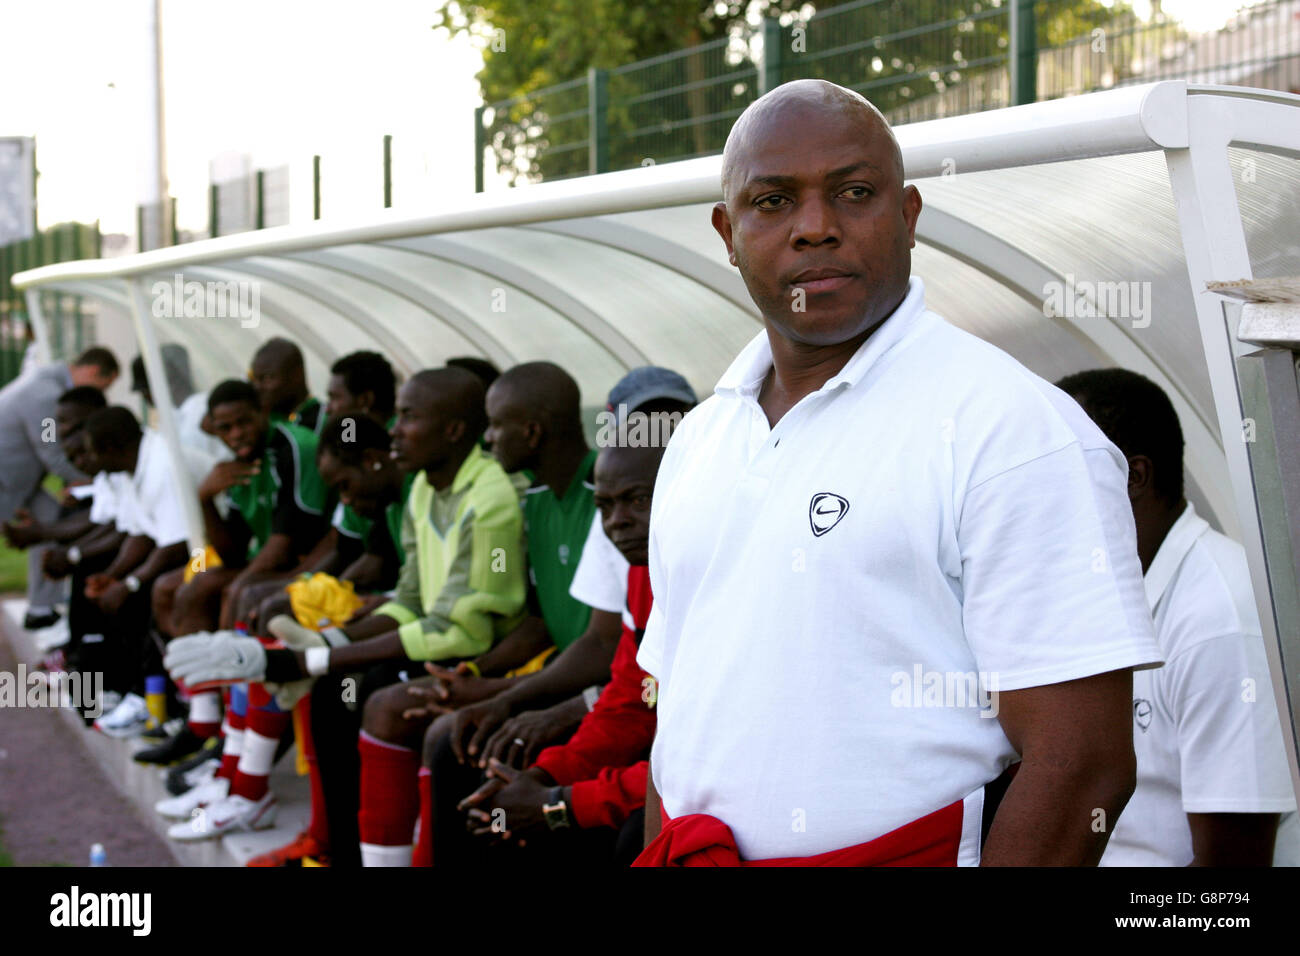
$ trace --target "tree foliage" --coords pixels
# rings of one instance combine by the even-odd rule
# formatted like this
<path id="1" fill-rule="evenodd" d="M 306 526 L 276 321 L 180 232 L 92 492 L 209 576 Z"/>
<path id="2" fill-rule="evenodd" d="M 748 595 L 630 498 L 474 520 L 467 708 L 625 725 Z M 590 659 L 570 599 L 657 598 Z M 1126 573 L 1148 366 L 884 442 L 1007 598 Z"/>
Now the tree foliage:
<path id="1" fill-rule="evenodd" d="M 456 0 L 443 0 L 435 15 L 434 28 L 473 37 L 483 50 L 485 65 L 478 77 L 489 109 L 484 136 L 509 180 L 555 178 L 589 172 L 589 67 L 608 71 L 608 168 L 616 169 L 720 150 L 733 120 L 758 94 L 758 74 L 750 55 L 762 16 L 781 18 L 781 80 L 819 76 L 861 91 L 887 113 L 915 117 L 947 91 L 965 86 L 972 109 L 1002 104 L 989 101 L 995 84 L 1003 96 L 1009 43 L 1008 0 L 876 0 L 840 7 L 824 3 L 819 17 L 814 4 L 792 0 L 748 0 L 711 3 L 704 0 L 657 0 L 639 5 L 622 0 L 495 0 L 489 5 Z M 1036 0 L 1034 29 L 1040 47 L 1059 46 L 1100 27 L 1134 23 L 1131 10 L 1122 0 Z"/>

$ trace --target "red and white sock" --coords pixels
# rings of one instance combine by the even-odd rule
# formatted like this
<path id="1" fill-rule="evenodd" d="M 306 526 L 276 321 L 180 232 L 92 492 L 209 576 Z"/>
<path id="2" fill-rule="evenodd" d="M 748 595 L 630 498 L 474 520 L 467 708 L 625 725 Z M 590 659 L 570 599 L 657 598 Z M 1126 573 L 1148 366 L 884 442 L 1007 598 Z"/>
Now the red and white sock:
<path id="1" fill-rule="evenodd" d="M 358 743 L 361 771 L 360 808 L 358 819 L 361 853 L 363 866 L 411 866 L 413 830 L 419 814 L 417 779 L 420 763 L 419 755 L 412 749 L 383 741 L 362 730 Z"/>
<path id="2" fill-rule="evenodd" d="M 228 709 L 222 727 L 224 738 L 220 767 L 214 776 L 233 780 L 242 754 L 244 734 L 245 716 Z"/>
<path id="3" fill-rule="evenodd" d="M 217 735 L 222 729 L 222 713 L 221 698 L 218 691 L 204 691 L 196 693 L 191 692 L 189 698 L 189 712 L 187 723 L 190 730 L 197 736 L 205 739 Z"/>
<path id="4" fill-rule="evenodd" d="M 292 719 L 292 714 L 275 708 L 270 696 L 260 684 L 251 684 L 248 691 L 249 701 L 242 745 L 242 751 L 230 790 L 231 796 L 241 796 L 254 801 L 262 799 L 269 790 L 269 776 L 280 739 Z"/>
<path id="5" fill-rule="evenodd" d="M 432 867 L 432 780 L 431 769 L 422 766 L 418 773 L 418 788 L 420 807 L 419 817 L 415 834 L 415 842 L 411 867 Z"/>

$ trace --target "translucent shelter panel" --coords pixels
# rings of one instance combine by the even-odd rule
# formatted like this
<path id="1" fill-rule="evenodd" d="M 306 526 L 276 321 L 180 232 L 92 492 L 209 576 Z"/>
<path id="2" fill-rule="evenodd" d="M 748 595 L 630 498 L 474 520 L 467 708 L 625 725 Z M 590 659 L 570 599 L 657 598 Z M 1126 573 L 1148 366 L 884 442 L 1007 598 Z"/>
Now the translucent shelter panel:
<path id="1" fill-rule="evenodd" d="M 1151 152 L 976 173 L 962 173 L 918 181 L 925 205 L 959 218 L 1044 266 L 1062 286 L 1062 300 L 1071 288 L 1078 295 L 1101 284 L 1130 296 L 1128 307 L 1106 318 L 1075 314 L 1073 320 L 1090 339 L 1120 334 L 1177 384 L 1207 423 L 1214 427 L 1213 402 L 1188 279 L 1176 212 L 1163 153 Z M 1043 302 L 1057 289 L 1030 289 Z M 994 249 L 968 251 L 977 258 L 992 257 Z M 1089 330 L 1088 325 L 1109 324 L 1109 330 Z"/>
<path id="2" fill-rule="evenodd" d="M 162 287 L 174 283 L 174 276 L 145 276 L 142 281 L 152 320 L 161 340 L 175 342 L 188 348 L 197 387 L 207 390 L 223 379 L 246 377 L 254 353 L 268 339 L 281 336 L 297 343 L 304 354 L 309 386 L 315 395 L 323 395 L 334 353 L 330 343 L 342 337 L 325 332 L 321 313 L 313 299 L 275 283 L 239 270 L 238 262 L 227 266 L 193 266 L 185 268 L 181 282 L 216 283 L 235 283 L 245 297 L 243 302 L 255 306 L 246 317 L 230 308 L 224 318 L 211 312 L 194 314 L 195 310 L 162 301 Z M 359 333 L 356 342 L 367 341 Z"/>
<path id="3" fill-rule="evenodd" d="M 604 218 L 612 222 L 649 233 L 682 246 L 702 259 L 734 272 L 727 259 L 724 243 L 711 224 L 712 203 L 704 203 L 610 215 Z"/>
<path id="4" fill-rule="evenodd" d="M 1254 278 L 1300 276 L 1300 161 L 1253 149 L 1229 148 L 1229 155 Z"/>
<path id="5" fill-rule="evenodd" d="M 312 304 L 299 313 L 315 334 L 321 336 L 332 359 L 359 349 L 377 349 L 387 355 L 399 371 L 405 375 L 431 364 L 439 364 L 445 356 L 444 348 L 469 348 L 468 341 L 438 321 L 425 305 L 415 302 L 390 288 L 388 284 L 351 267 L 348 253 L 340 250 L 330 258 L 312 253 L 273 257 L 250 257 L 242 268 L 267 277 Z"/>
<path id="6" fill-rule="evenodd" d="M 309 266 L 302 277 L 327 272 L 344 281 L 338 290 L 346 297 L 356 297 L 364 308 L 356 314 L 372 337 L 371 347 L 387 353 L 400 372 L 407 375 L 422 368 L 442 365 L 450 356 L 482 356 L 499 362 L 498 343 L 482 335 L 476 324 L 443 297 L 434 286 L 422 280 L 429 262 L 409 253 L 381 245 L 351 244 L 323 250 L 304 251 L 293 255 L 293 259 Z"/>
<path id="7" fill-rule="evenodd" d="M 710 391 L 735 354 L 760 329 L 751 314 L 704 284 L 641 255 L 596 242 L 561 234 L 530 229 L 489 229 L 456 235 L 456 241 L 474 252 L 525 265 L 531 273 L 544 277 L 565 300 L 564 311 L 571 321 L 604 343 L 625 367 L 647 363 L 673 366 L 699 390 Z"/>
<path id="8" fill-rule="evenodd" d="M 554 285 L 554 277 L 535 274 L 489 244 L 486 250 L 466 241 L 466 232 L 385 243 L 380 249 L 357 250 L 358 257 L 384 256 L 384 260 L 427 291 L 431 309 L 442 308 L 459 316 L 457 320 L 468 324 L 484 355 L 503 369 L 523 361 L 550 360 L 564 367 L 578 381 L 584 405 L 603 405 L 607 391 L 628 367 L 600 335 L 592 335 L 580 324 L 539 296 L 544 293 L 555 295 L 568 288 Z M 533 282 L 532 292 L 521 287 L 519 282 Z M 465 264 L 465 258 L 473 258 L 473 264 Z"/>
<path id="9" fill-rule="evenodd" d="M 1120 364 L 1097 342 L 1088 338 L 1072 325 L 1046 317 L 1040 305 L 982 270 L 933 247 L 919 243 L 913 254 L 912 273 L 925 282 L 927 306 L 957 326 L 1006 351 L 1039 376 L 1052 383 L 1074 372 Z M 1202 442 L 1190 449 L 1185 462 L 1185 490 L 1200 514 L 1222 527 L 1236 526 L 1225 498 L 1212 490 L 1226 480 L 1221 453 L 1213 442 Z"/>
<path id="10" fill-rule="evenodd" d="M 919 243 L 913 253 L 912 274 L 925 282 L 927 306 L 955 325 L 1001 348 L 1046 380 L 1054 381 L 1068 374 L 1107 363 L 1107 356 L 1097 346 L 1043 315 L 1042 310 L 1005 284 L 977 268 L 945 252 Z"/>

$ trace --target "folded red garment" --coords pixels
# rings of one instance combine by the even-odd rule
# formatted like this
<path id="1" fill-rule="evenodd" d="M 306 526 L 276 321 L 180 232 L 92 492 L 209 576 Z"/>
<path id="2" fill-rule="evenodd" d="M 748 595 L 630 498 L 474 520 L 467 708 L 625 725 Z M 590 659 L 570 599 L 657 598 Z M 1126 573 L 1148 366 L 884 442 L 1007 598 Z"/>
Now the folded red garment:
<path id="1" fill-rule="evenodd" d="M 963 801 L 958 801 L 865 843 L 810 856 L 752 860 L 741 860 L 731 829 L 719 819 L 706 814 L 683 815 L 667 821 L 660 833 L 634 862 L 635 866 L 956 866 L 963 825 Z"/>

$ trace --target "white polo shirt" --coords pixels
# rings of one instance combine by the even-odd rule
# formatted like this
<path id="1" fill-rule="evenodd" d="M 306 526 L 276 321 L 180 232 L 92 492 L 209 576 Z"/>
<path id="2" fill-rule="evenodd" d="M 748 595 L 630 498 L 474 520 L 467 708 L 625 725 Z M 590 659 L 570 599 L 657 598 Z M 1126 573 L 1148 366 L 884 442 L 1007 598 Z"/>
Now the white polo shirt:
<path id="1" fill-rule="evenodd" d="M 594 515 L 569 592 L 571 597 L 593 608 L 613 613 L 626 613 L 628 561 L 604 533 L 599 510 Z"/>
<path id="2" fill-rule="evenodd" d="M 1145 575 L 1146 594 L 1166 663 L 1165 668 L 1134 674 L 1134 740 L 1138 771 L 1137 788 L 1116 824 L 1101 863 L 1110 866 L 1187 866 L 1194 858 L 1187 813 L 1287 813 L 1296 809 L 1245 552 L 1240 545 L 1212 529 L 1189 505 L 1168 532 Z M 1294 864 L 1297 851 L 1294 825 L 1285 825 L 1279 829 L 1275 858 Z"/>
<path id="3" fill-rule="evenodd" d="M 188 539 L 188 529 L 180 497 L 181 489 L 165 442 L 161 435 L 150 429 L 145 429 L 141 438 L 135 471 L 129 476 L 122 474 L 122 490 L 117 506 L 117 527 L 130 535 L 145 535 L 153 539 L 157 547 L 165 547 Z"/>
<path id="4" fill-rule="evenodd" d="M 119 499 L 122 489 L 124 473 L 111 473 L 100 471 L 93 476 L 90 488 L 92 500 L 89 518 L 94 524 L 115 524 L 119 510 Z"/>
<path id="5" fill-rule="evenodd" d="M 1144 597 L 1123 457 L 1071 399 L 999 350 L 924 309 L 922 282 L 913 277 L 906 298 L 836 375 L 770 427 L 756 397 L 773 360 L 765 332 L 741 352 L 707 401 L 687 415 L 670 442 L 658 475 L 651 518 L 650 571 L 656 600 L 637 662 L 659 680 L 658 733 L 652 756 L 653 777 L 669 816 L 706 812 L 730 825 L 744 859 L 803 856 L 859 844 L 959 800 L 967 800 L 967 825 L 978 823 L 983 787 L 1018 758 L 991 709 L 970 686 L 981 677 L 986 692 L 1038 686 L 1161 661 Z"/>

